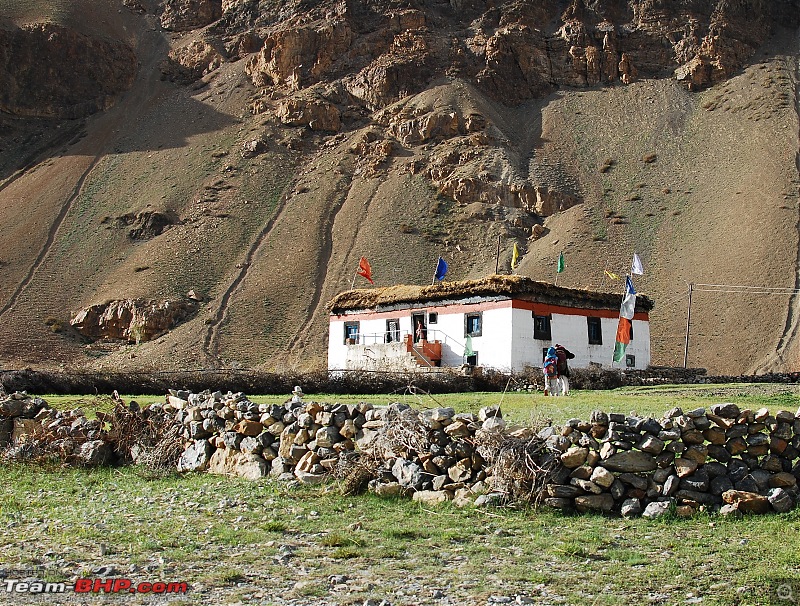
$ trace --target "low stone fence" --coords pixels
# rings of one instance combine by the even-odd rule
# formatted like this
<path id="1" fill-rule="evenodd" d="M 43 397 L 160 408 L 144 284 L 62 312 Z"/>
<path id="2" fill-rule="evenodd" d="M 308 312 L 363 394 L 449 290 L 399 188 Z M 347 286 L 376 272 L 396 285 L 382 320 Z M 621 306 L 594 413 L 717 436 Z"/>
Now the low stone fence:
<path id="1" fill-rule="evenodd" d="M 312 485 L 336 478 L 345 493 L 355 493 L 367 488 L 381 495 L 406 495 L 429 504 L 453 500 L 457 505 L 535 501 L 563 510 L 614 512 L 627 516 L 657 516 L 670 511 L 686 516 L 703 509 L 722 513 L 788 511 L 798 504 L 800 469 L 800 413 L 741 410 L 731 402 L 685 412 L 676 407 L 659 419 L 595 411 L 589 420 L 572 419 L 563 426 L 525 427 L 507 425 L 498 407 L 486 407 L 477 414 L 456 414 L 451 407 L 418 411 L 397 402 L 386 407 L 294 401 L 278 404 L 256 404 L 241 393 L 171 391 L 164 401 L 140 411 L 137 407 L 90 421 L 79 411 L 55 411 L 40 399 L 17 393 L 0 400 L 0 446 L 5 446 L 6 458 L 24 458 L 26 446 L 47 440 L 47 453 L 84 465 L 143 460 L 157 446 L 120 439 L 121 423 L 151 428 L 147 436 L 162 436 L 159 447 L 172 440 L 170 463 L 180 471 L 205 471 L 257 479 L 268 475 Z"/>
<path id="2" fill-rule="evenodd" d="M 88 420 L 83 410 L 59 411 L 52 408 L 41 398 L 29 396 L 29 394 L 16 392 L 8 396 L 0 396 L 0 449 L 5 448 L 6 458 L 24 458 L 41 450 L 41 444 L 47 444 L 47 450 L 66 462 L 83 464 L 91 466 L 107 463 L 111 457 L 111 449 L 104 438 L 105 433 L 100 422 L 96 420 Z"/>
<path id="3" fill-rule="evenodd" d="M 595 411 L 588 422 L 572 419 L 562 428 L 549 428 L 540 434 L 551 447 L 560 451 L 561 467 L 552 475 L 544 502 L 561 509 L 619 511 L 624 515 L 658 515 L 677 503 L 678 513 L 690 515 L 702 507 L 723 512 L 742 511 L 762 513 L 774 510 L 784 512 L 794 508 L 798 498 L 797 480 L 800 476 L 800 465 L 795 463 L 800 455 L 800 418 L 788 411 L 780 411 L 774 416 L 765 408 L 757 411 L 741 410 L 734 404 L 727 403 L 685 412 L 675 407 L 660 420 Z"/>

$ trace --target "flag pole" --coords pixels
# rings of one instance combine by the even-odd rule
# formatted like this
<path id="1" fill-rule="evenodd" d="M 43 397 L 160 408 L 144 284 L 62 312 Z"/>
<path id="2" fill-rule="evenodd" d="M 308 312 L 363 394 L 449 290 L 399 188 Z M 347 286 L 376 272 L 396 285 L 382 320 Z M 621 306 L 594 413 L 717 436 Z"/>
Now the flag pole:
<path id="1" fill-rule="evenodd" d="M 500 252 L 501 236 L 502 235 L 498 234 L 497 246 L 496 257 L 496 264 L 495 274 L 496 276 L 499 272 L 499 258 Z"/>
<path id="2" fill-rule="evenodd" d="M 353 290 L 355 281 L 358 274 L 357 270 L 356 272 L 355 270 L 354 275 L 351 284 L 351 289 L 349 290 Z"/>

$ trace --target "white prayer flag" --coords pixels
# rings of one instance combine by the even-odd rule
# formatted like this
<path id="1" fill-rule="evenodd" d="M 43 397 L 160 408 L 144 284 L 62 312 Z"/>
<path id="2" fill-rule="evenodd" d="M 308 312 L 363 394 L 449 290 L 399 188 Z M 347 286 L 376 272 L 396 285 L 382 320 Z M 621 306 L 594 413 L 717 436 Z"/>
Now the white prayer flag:
<path id="1" fill-rule="evenodd" d="M 642 263 L 637 253 L 633 253 L 633 259 L 631 269 L 631 274 L 643 275 L 644 272 Z"/>

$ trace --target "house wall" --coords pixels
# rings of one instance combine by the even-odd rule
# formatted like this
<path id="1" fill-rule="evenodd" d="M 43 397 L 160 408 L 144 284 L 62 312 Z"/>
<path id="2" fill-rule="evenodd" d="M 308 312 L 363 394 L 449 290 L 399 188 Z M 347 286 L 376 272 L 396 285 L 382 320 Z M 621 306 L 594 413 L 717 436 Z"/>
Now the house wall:
<path id="1" fill-rule="evenodd" d="M 618 320 L 618 310 L 591 310 L 556 307 L 523 301 L 502 300 L 469 304 L 457 304 L 381 312 L 359 313 L 330 317 L 328 364 L 329 370 L 364 368 L 373 368 L 374 362 L 366 360 L 367 352 L 358 347 L 383 344 L 387 319 L 395 318 L 400 320 L 401 343 L 407 334 L 413 334 L 412 314 L 425 312 L 426 322 L 430 312 L 436 312 L 439 318 L 435 324 L 427 323 L 427 340 L 442 342 L 442 367 L 457 367 L 462 364 L 466 340 L 465 333 L 465 315 L 472 313 L 482 313 L 482 335 L 472 337 L 472 348 L 478 357 L 478 365 L 505 371 L 520 371 L 529 366 L 541 366 L 543 348 L 559 342 L 577 356 L 569 362 L 572 368 L 584 368 L 594 364 L 611 368 Z M 649 323 L 646 314 L 636 314 L 633 321 L 634 338 L 627 347 L 626 354 L 635 356 L 635 369 L 643 369 L 650 365 L 650 340 Z M 551 341 L 534 339 L 534 315 L 551 315 Z M 587 316 L 601 317 L 602 345 L 592 345 L 588 343 Z M 359 345 L 345 345 L 344 340 L 344 324 L 351 321 L 359 321 Z M 392 364 L 389 356 L 381 354 L 387 364 Z M 625 360 L 613 366 L 626 367 Z M 375 356 L 377 350 L 373 349 L 370 355 Z"/>
<path id="2" fill-rule="evenodd" d="M 385 370 L 390 369 L 397 372 L 414 371 L 419 370 L 416 361 L 406 349 L 405 343 L 382 343 L 348 346 L 346 359 L 343 368 L 347 370 Z"/>
<path id="3" fill-rule="evenodd" d="M 593 364 L 598 364 L 611 368 L 618 322 L 618 317 L 601 317 L 602 344 L 588 344 L 588 334 L 587 315 L 597 317 L 600 313 L 593 313 L 587 310 L 575 310 L 583 313 L 557 313 L 545 306 L 532 309 L 527 306 L 523 308 L 515 308 L 513 317 L 512 368 L 516 371 L 522 370 L 526 365 L 539 366 L 542 361 L 544 348 L 560 343 L 576 356 L 569 363 L 572 368 L 586 368 Z M 635 318 L 632 323 L 634 338 L 627 347 L 625 354 L 635 356 L 635 369 L 646 369 L 650 363 L 650 340 L 649 321 Z M 551 315 L 551 340 L 534 339 L 534 315 Z M 626 367 L 625 361 L 613 365 L 617 367 Z M 636 314 L 640 319 L 643 314 Z"/>

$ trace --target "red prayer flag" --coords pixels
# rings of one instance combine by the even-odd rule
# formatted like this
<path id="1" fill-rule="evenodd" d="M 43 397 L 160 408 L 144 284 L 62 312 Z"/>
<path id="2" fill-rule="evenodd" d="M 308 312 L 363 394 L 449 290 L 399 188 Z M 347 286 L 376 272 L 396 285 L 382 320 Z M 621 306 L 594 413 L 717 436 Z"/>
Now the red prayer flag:
<path id="1" fill-rule="evenodd" d="M 630 341 L 631 328 L 632 322 L 628 319 L 620 316 L 615 342 L 627 345 Z"/>
<path id="2" fill-rule="evenodd" d="M 368 280 L 371 284 L 375 284 L 374 283 L 371 277 L 371 268 L 367 258 L 362 256 L 359 263 L 359 268 L 356 273 Z"/>

